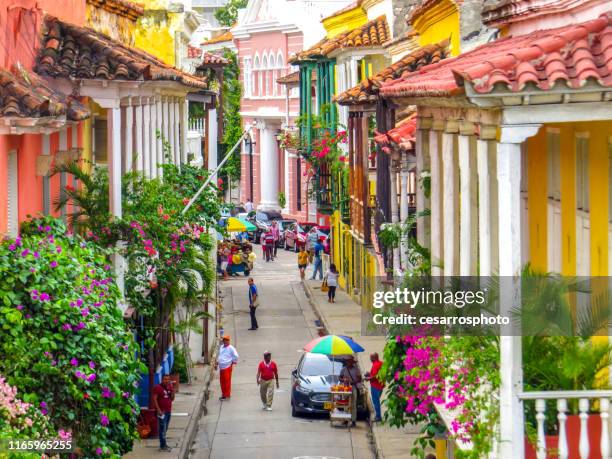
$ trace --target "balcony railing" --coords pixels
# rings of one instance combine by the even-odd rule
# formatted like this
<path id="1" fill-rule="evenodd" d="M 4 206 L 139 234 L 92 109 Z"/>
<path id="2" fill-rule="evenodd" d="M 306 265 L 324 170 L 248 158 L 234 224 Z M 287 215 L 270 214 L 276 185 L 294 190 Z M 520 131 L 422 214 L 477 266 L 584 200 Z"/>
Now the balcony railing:
<path id="1" fill-rule="evenodd" d="M 534 448 L 537 459 L 545 459 L 554 455 L 558 455 L 559 459 L 566 459 L 570 457 L 579 457 L 583 459 L 594 457 L 605 459 L 610 459 L 611 450 L 610 437 L 610 401 L 612 397 L 612 390 L 587 390 L 583 391 L 560 391 L 526 392 L 519 394 L 519 398 L 524 402 L 535 401 L 535 417 L 537 433 L 537 439 Z M 552 423 L 558 431 L 558 445 L 554 436 L 546 435 L 546 426 Z M 547 411 L 547 407 L 552 407 L 556 412 L 551 417 Z M 578 415 L 571 414 L 577 406 Z"/>

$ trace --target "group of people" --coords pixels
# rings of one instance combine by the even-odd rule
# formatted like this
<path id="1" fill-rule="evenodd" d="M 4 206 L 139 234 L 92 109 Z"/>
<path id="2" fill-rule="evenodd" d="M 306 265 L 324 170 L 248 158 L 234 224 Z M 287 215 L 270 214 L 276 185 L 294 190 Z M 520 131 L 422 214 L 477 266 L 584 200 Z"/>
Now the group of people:
<path id="1" fill-rule="evenodd" d="M 370 357 L 371 369 L 362 376 L 353 356 L 349 356 L 346 360 L 345 365 L 341 371 L 339 378 L 342 383 L 351 386 L 353 392 L 351 413 L 353 423 L 355 423 L 357 414 L 357 400 L 359 395 L 364 390 L 363 381 L 370 382 L 370 391 L 375 413 L 375 422 L 381 421 L 381 397 L 384 385 L 379 376 L 383 363 L 379 358 L 378 353 L 372 353 Z M 260 396 L 263 410 L 271 411 L 274 395 L 274 389 L 279 387 L 278 365 L 272 359 L 271 352 L 266 350 L 263 354 L 263 359 L 258 365 L 256 376 L 256 382 L 259 387 Z M 222 339 L 222 344 L 214 367 L 220 371 L 221 401 L 231 400 L 231 381 L 233 367 L 238 364 L 239 355 L 235 347 L 230 344 L 230 335 L 225 335 Z"/>
<path id="2" fill-rule="evenodd" d="M 277 255 L 278 246 L 280 241 L 280 233 L 281 229 L 277 221 L 273 220 L 269 228 L 265 231 L 261 233 L 260 243 L 261 243 L 263 253 L 263 257 L 266 262 L 273 261 Z"/>
<path id="3" fill-rule="evenodd" d="M 252 249 L 252 245 L 248 242 L 236 241 L 226 241 L 219 244 L 217 250 L 217 268 L 219 273 L 223 275 L 225 281 L 231 276 L 237 276 L 239 272 L 243 272 L 247 276 L 253 269 L 256 256 Z"/>
<path id="4" fill-rule="evenodd" d="M 319 275 L 319 280 L 322 280 L 327 289 L 328 298 L 328 302 L 335 303 L 336 290 L 338 286 L 338 281 L 339 273 L 335 264 L 331 263 L 324 277 L 323 274 L 323 262 L 322 258 L 325 248 L 319 239 L 315 227 L 308 234 L 309 238 L 306 244 L 299 249 L 298 256 L 298 267 L 301 279 L 305 280 L 306 270 L 309 263 L 313 263 L 313 271 L 310 280 L 316 280 L 317 274 Z M 312 241 L 309 239 L 312 233 L 317 238 Z"/>

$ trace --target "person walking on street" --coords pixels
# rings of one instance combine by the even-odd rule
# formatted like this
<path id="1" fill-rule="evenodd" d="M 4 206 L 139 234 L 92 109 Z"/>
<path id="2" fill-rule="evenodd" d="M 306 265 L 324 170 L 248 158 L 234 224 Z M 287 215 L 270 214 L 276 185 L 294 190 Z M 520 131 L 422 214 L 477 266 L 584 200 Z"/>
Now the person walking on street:
<path id="1" fill-rule="evenodd" d="M 268 229 L 264 235 L 264 250 L 266 262 L 273 260 L 274 260 L 273 253 L 274 241 L 274 237 L 271 229 Z"/>
<path id="2" fill-rule="evenodd" d="M 263 355 L 263 361 L 259 363 L 257 374 L 257 383 L 260 388 L 260 395 L 264 410 L 271 411 L 274 393 L 274 385 L 279 388 L 278 368 L 275 362 L 271 360 L 271 354 L 269 351 L 265 351 Z"/>
<path id="3" fill-rule="evenodd" d="M 363 386 L 361 372 L 357 366 L 353 356 L 349 356 L 346 361 L 345 365 L 341 371 L 340 376 L 340 380 L 352 387 L 351 408 L 351 419 L 353 427 L 356 423 L 357 415 L 357 399 Z"/>
<path id="4" fill-rule="evenodd" d="M 305 243 L 307 246 L 307 250 L 309 254 L 309 262 L 312 263 L 315 255 L 315 245 L 319 240 L 319 236 L 317 231 L 314 225 L 310 230 L 307 235 L 307 239 Z"/>
<path id="5" fill-rule="evenodd" d="M 152 399 L 153 401 L 153 405 L 157 413 L 158 421 L 158 429 L 160 446 L 159 451 L 169 452 L 172 449 L 167 445 L 166 436 L 171 416 L 172 404 L 175 397 L 175 394 L 172 382 L 169 375 L 165 374 L 162 378 L 162 383 L 154 386 Z"/>
<path id="6" fill-rule="evenodd" d="M 253 211 L 254 209 L 253 203 L 252 203 L 250 199 L 247 199 L 247 200 L 244 207 L 247 213 L 247 214 Z"/>
<path id="7" fill-rule="evenodd" d="M 220 401 L 229 400 L 231 396 L 231 382 L 233 366 L 237 364 L 239 356 L 234 346 L 230 344 L 230 335 L 225 335 L 222 339 L 223 343 L 220 348 L 215 366 L 215 370 L 218 368 L 220 372 L 220 383 L 222 395 Z"/>
<path id="8" fill-rule="evenodd" d="M 319 273 L 319 280 L 323 279 L 322 256 L 323 248 L 322 244 L 318 241 L 314 244 L 314 266 L 312 275 L 311 280 L 315 280 L 317 273 Z"/>
<path id="9" fill-rule="evenodd" d="M 372 364 L 370 371 L 365 374 L 365 379 L 370 382 L 371 394 L 372 401 L 375 411 L 375 422 L 379 422 L 382 420 L 381 413 L 381 404 L 380 400 L 384 387 L 384 383 L 380 380 L 379 374 L 384 361 L 379 360 L 379 356 L 377 352 L 370 354 L 370 360 Z"/>
<path id="10" fill-rule="evenodd" d="M 326 274 L 328 289 L 328 302 L 333 303 L 335 302 L 335 295 L 336 289 L 338 285 L 338 278 L 339 274 L 337 270 L 336 265 L 332 263 L 329 268 Z"/>
<path id="11" fill-rule="evenodd" d="M 274 239 L 273 248 L 272 258 L 274 261 L 274 259 L 277 255 L 277 251 L 280 238 L 280 228 L 277 221 L 273 220 L 271 224 L 271 229 L 272 235 Z"/>
<path id="12" fill-rule="evenodd" d="M 298 266 L 301 280 L 304 280 L 305 276 L 305 271 L 308 265 L 308 254 L 304 246 L 303 245 L 298 253 Z"/>
<path id="13" fill-rule="evenodd" d="M 256 317 L 256 310 L 259 304 L 259 300 L 258 291 L 253 279 L 254 278 L 249 278 L 248 281 L 249 291 L 248 289 L 249 305 L 249 309 L 251 321 L 251 328 L 248 330 L 258 330 L 258 325 Z"/>

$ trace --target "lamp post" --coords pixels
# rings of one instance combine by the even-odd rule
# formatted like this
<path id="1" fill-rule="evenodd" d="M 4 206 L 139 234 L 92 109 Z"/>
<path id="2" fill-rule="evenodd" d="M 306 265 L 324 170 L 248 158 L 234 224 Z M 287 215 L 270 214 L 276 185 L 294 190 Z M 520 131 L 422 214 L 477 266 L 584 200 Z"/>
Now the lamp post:
<path id="1" fill-rule="evenodd" d="M 245 145 L 248 151 L 249 157 L 249 198 L 252 203 L 254 198 L 253 193 L 253 147 L 256 143 L 252 139 L 250 134 L 246 136 Z"/>

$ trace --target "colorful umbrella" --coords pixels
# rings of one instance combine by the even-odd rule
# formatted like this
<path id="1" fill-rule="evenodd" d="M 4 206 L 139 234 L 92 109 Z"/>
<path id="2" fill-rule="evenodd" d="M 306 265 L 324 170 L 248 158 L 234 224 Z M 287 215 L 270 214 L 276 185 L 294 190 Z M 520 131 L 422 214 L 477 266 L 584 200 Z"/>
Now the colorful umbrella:
<path id="1" fill-rule="evenodd" d="M 227 224 L 226 229 L 229 232 L 245 232 L 254 231 L 257 229 L 256 226 L 245 220 L 239 218 L 233 217 L 228 217 L 226 223 Z"/>
<path id="2" fill-rule="evenodd" d="M 327 335 L 315 339 L 307 344 L 304 348 L 305 351 L 319 354 L 330 355 L 343 355 L 352 354 L 358 352 L 363 352 L 364 348 L 347 336 L 337 335 Z"/>

